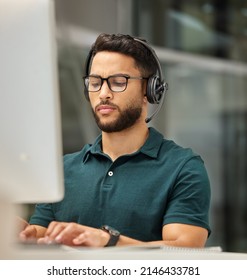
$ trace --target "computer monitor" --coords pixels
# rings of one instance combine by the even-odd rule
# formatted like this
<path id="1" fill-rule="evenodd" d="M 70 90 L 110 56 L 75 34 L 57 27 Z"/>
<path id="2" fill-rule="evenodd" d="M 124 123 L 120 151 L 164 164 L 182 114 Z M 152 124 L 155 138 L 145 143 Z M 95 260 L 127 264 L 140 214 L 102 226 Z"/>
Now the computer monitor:
<path id="1" fill-rule="evenodd" d="M 64 194 L 63 173 L 63 161 L 59 90 L 58 81 L 58 74 L 57 51 L 55 31 L 55 6 L 52 0 L 0 0 L 0 122 L 0 197 L 7 197 L 11 203 L 24 203 L 53 202 L 61 200 Z"/>

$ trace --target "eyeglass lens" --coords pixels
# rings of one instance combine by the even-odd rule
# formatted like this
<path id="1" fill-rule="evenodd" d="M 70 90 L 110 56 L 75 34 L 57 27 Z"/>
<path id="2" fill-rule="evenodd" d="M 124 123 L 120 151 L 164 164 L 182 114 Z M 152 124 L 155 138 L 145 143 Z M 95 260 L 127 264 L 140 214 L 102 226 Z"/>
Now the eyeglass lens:
<path id="1" fill-rule="evenodd" d="M 127 77 L 121 76 L 112 76 L 107 78 L 103 78 L 99 77 L 89 76 L 85 80 L 88 91 L 95 92 L 100 90 L 103 84 L 104 80 L 106 80 L 109 88 L 110 88 L 111 91 L 116 92 L 120 92 L 125 90 L 127 85 Z"/>

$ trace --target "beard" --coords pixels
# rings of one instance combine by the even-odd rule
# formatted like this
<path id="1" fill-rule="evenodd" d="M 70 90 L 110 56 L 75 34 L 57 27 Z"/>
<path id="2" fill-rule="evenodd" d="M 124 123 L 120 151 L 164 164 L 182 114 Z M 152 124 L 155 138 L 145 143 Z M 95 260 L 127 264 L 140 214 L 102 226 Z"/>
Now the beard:
<path id="1" fill-rule="evenodd" d="M 107 123 L 103 123 L 100 119 L 98 115 L 93 110 L 94 117 L 97 125 L 101 131 L 109 133 L 118 132 L 119 132 L 132 126 L 133 126 L 140 117 L 142 112 L 142 108 L 141 105 L 138 105 L 130 104 L 126 109 L 122 110 L 117 106 L 116 105 L 106 101 L 107 102 L 102 102 L 101 104 L 114 106 L 118 111 L 119 115 L 117 119 Z"/>

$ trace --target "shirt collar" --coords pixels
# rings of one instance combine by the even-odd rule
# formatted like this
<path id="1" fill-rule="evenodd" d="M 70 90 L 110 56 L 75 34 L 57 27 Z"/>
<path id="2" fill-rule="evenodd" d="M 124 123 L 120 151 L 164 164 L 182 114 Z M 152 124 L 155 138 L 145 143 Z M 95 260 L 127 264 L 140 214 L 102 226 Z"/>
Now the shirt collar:
<path id="1" fill-rule="evenodd" d="M 163 135 L 160 133 L 155 129 L 151 127 L 149 129 L 149 135 L 146 141 L 142 147 L 141 146 L 140 152 L 141 152 L 146 155 L 153 158 L 157 158 L 158 157 L 158 153 L 160 149 L 161 145 L 163 141 Z"/>
<path id="2" fill-rule="evenodd" d="M 159 150 L 161 146 L 163 139 L 163 135 L 160 133 L 155 129 L 151 127 L 149 129 L 149 135 L 145 143 L 144 144 L 137 153 L 141 152 L 142 153 L 152 158 L 157 158 Z M 83 162 L 85 162 L 88 158 L 90 153 L 91 154 L 95 154 L 103 155 L 101 142 L 102 144 L 102 135 L 100 134 L 96 139 L 94 143 L 88 146 L 86 150 L 83 158 Z"/>

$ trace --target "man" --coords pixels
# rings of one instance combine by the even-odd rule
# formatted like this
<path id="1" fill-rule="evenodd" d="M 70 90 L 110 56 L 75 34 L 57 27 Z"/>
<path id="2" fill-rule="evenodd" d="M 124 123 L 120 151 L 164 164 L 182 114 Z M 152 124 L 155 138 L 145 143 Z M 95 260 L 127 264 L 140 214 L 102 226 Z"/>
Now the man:
<path id="1" fill-rule="evenodd" d="M 90 102 L 96 122 L 102 132 L 92 145 L 87 145 L 79 152 L 64 156 L 65 188 L 65 197 L 61 202 L 50 204 L 38 204 L 28 226 L 19 234 L 22 240 L 37 238 L 39 243 L 47 243 L 54 242 L 70 245 L 91 246 L 95 247 L 131 245 L 140 245 L 144 244 L 195 247 L 203 247 L 210 233 L 208 222 L 208 214 L 210 202 L 210 187 L 208 177 L 202 159 L 189 149 L 185 149 L 166 139 L 157 131 L 153 128 L 149 128 L 146 121 L 148 116 L 148 102 L 155 103 L 155 97 L 159 101 L 161 96 L 164 92 L 164 84 L 155 75 L 159 70 L 159 65 L 151 48 L 145 42 L 127 35 L 117 35 L 101 34 L 92 47 L 86 67 L 85 90 L 86 97 Z"/>

